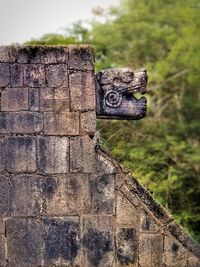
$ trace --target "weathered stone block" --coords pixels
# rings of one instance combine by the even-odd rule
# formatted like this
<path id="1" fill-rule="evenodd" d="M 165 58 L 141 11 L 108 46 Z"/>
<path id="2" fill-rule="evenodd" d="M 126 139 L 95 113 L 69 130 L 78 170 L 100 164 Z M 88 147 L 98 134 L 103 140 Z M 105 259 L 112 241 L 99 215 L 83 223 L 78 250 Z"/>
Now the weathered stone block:
<path id="1" fill-rule="evenodd" d="M 137 226 L 139 222 L 139 215 L 137 210 L 122 193 L 118 191 L 117 193 L 116 206 L 116 222 L 118 226 L 133 226 L 133 225 Z"/>
<path id="2" fill-rule="evenodd" d="M 120 228 L 122 229 L 117 229 L 116 246 L 117 267 L 128 266 L 133 266 L 131 267 L 137 266 L 138 246 L 137 236 L 136 231 L 134 228 Z"/>
<path id="3" fill-rule="evenodd" d="M 70 69 L 81 70 L 93 70 L 94 68 L 94 54 L 93 47 L 91 46 L 71 46 L 73 45 L 69 46 L 69 67 Z"/>
<path id="4" fill-rule="evenodd" d="M 2 112 L 0 112 L 0 132 L 1 134 L 6 133 L 7 133 L 7 127 L 6 114 Z"/>
<path id="5" fill-rule="evenodd" d="M 163 253 L 163 236 L 160 234 L 151 234 L 147 233 L 149 234 L 140 234 L 139 241 L 139 263 L 141 267 L 159 267 L 163 266 L 163 259 L 162 261 Z"/>
<path id="6" fill-rule="evenodd" d="M 59 87 L 61 88 L 42 88 L 41 91 L 41 100 L 40 98 L 41 110 L 44 111 L 68 111 L 70 110 L 69 95 L 69 89 L 67 88 L 63 88 Z"/>
<path id="7" fill-rule="evenodd" d="M 5 63 L 0 63 L 0 87 L 5 87 L 9 85 L 10 83 L 10 68 L 9 64 Z"/>
<path id="8" fill-rule="evenodd" d="M 87 111 L 89 112 L 84 112 L 80 114 L 80 127 L 81 133 L 86 133 L 93 134 L 96 130 L 96 112 L 94 111 Z"/>
<path id="9" fill-rule="evenodd" d="M 174 238 L 168 237 L 166 236 L 164 240 L 164 263 L 168 266 L 186 267 L 187 265 L 187 252 L 180 243 L 175 240 Z"/>
<path id="10" fill-rule="evenodd" d="M 189 257 L 188 262 L 188 266 L 186 267 L 200 267 L 200 262 L 197 258 Z"/>
<path id="11" fill-rule="evenodd" d="M 95 89 L 94 76 L 92 72 L 74 72 L 69 75 L 69 83 L 71 100 L 71 104 L 72 110 L 79 110 L 84 111 L 91 110 L 95 110 Z"/>
<path id="12" fill-rule="evenodd" d="M 29 267 L 42 266 L 42 223 L 37 220 L 30 218 L 12 218 L 7 220 L 6 226 L 7 230 L 7 237 L 8 259 L 8 266 L 14 267 L 18 266 L 23 267 L 31 266 Z"/>
<path id="13" fill-rule="evenodd" d="M 39 89 L 37 88 L 29 88 L 29 101 L 28 99 L 29 105 L 29 110 L 32 111 L 38 111 L 40 107 L 38 106 L 40 106 L 39 103 Z"/>
<path id="14" fill-rule="evenodd" d="M 80 267 L 84 265 L 81 262 L 80 247 L 81 249 L 80 240 L 80 232 L 79 217 L 67 217 L 59 218 L 45 218 L 44 221 L 44 262 L 45 266 L 65 266 Z"/>
<path id="15" fill-rule="evenodd" d="M 0 46 L 0 62 L 14 63 L 16 59 L 15 57 L 15 53 L 13 53 L 13 49 L 12 47 L 4 46 Z"/>
<path id="16" fill-rule="evenodd" d="M 123 194 L 129 201 L 129 202 L 133 204 L 133 206 L 137 207 L 139 206 L 141 202 L 139 198 L 129 190 L 129 188 L 125 185 L 123 185 L 120 189 L 120 190 Z M 120 176 L 116 175 L 116 179 Z"/>
<path id="17" fill-rule="evenodd" d="M 10 187 L 11 211 L 11 215 L 14 216 L 35 216 L 39 215 L 42 211 L 43 200 L 42 191 L 42 178 L 37 176 L 12 176 L 10 180 L 11 188 Z"/>
<path id="18" fill-rule="evenodd" d="M 47 177 L 44 181 L 43 186 L 43 192 L 45 196 L 45 212 L 49 215 L 75 215 L 86 214 L 90 212 L 91 208 L 91 200 L 89 184 L 89 180 L 87 175 L 81 174 L 74 175 L 73 173 L 68 175 L 56 176 Z"/>
<path id="19" fill-rule="evenodd" d="M 6 88 L 6 89 L 2 91 L 1 102 L 1 110 L 4 111 L 15 111 L 28 110 L 28 89 L 26 88 Z"/>
<path id="20" fill-rule="evenodd" d="M 49 47 L 48 49 L 44 49 L 43 53 L 41 55 L 41 62 L 45 64 L 60 63 L 66 63 L 68 58 L 68 48 L 66 47 Z"/>
<path id="21" fill-rule="evenodd" d="M 97 154 L 97 171 L 98 173 L 107 174 L 116 174 L 117 172 L 116 166 L 113 163 L 103 156 L 99 154 Z"/>
<path id="22" fill-rule="evenodd" d="M 38 133 L 42 131 L 43 129 L 43 115 L 40 113 L 25 111 L 23 112 L 8 112 L 5 114 L 6 122 L 6 127 L 5 131 L 3 128 L 3 132 L 10 133 L 28 133 L 26 134 L 33 133 Z M 1 133 L 1 128 L 0 131 Z"/>
<path id="23" fill-rule="evenodd" d="M 46 75 L 47 85 L 50 87 L 68 87 L 68 74 L 67 65 L 65 64 L 53 64 L 55 65 L 50 65 L 46 66 Z"/>
<path id="24" fill-rule="evenodd" d="M 10 172 L 18 172 L 16 173 L 23 172 L 31 172 L 29 173 L 35 172 L 37 168 L 36 163 L 36 154 L 35 139 L 32 137 L 9 137 L 5 139 L 5 148 L 6 166 L 6 170 Z"/>
<path id="25" fill-rule="evenodd" d="M 91 188 L 92 202 L 93 213 L 106 214 L 114 214 L 115 212 L 115 203 L 114 205 L 115 197 L 115 179 L 114 175 L 110 175 L 104 174 L 105 175 L 96 176 L 91 179 L 91 183 L 90 186 Z"/>
<path id="26" fill-rule="evenodd" d="M 82 239 L 84 255 L 84 259 L 85 267 L 114 267 L 114 246 L 113 233 L 112 216 L 105 217 L 107 216 L 89 216 L 87 217 L 83 217 L 83 239 Z"/>
<path id="27" fill-rule="evenodd" d="M 5 222 L 3 218 L 0 218 L 0 234 L 5 234 Z M 0 264 L 0 266 L 1 266 L 1 265 Z"/>
<path id="28" fill-rule="evenodd" d="M 48 135 L 79 135 L 79 114 L 76 112 L 58 112 L 60 113 L 52 112 L 45 112 L 44 115 L 44 133 Z"/>
<path id="29" fill-rule="evenodd" d="M 43 65 L 39 64 L 27 64 L 24 68 L 24 84 L 29 87 L 43 87 L 45 84 L 45 69 Z"/>
<path id="30" fill-rule="evenodd" d="M 38 165 L 40 170 L 46 173 L 50 173 L 54 174 L 58 173 L 67 173 L 69 170 L 69 141 L 67 137 L 39 137 L 38 142 Z"/>
<path id="31" fill-rule="evenodd" d="M 144 232 L 148 231 L 146 232 L 157 232 L 159 231 L 159 227 L 158 226 L 155 222 L 145 211 L 141 209 L 140 214 L 140 231 Z"/>
<path id="32" fill-rule="evenodd" d="M 6 267 L 6 254 L 5 243 L 6 241 L 4 236 L 2 235 L 0 235 L 0 266 L 4 267 L 5 265 Z"/>
<path id="33" fill-rule="evenodd" d="M 1 218 L 3 216 L 9 215 L 9 210 L 10 206 L 9 197 L 10 196 L 9 189 L 9 182 L 8 177 L 4 176 L 0 176 L 0 214 Z"/>
<path id="34" fill-rule="evenodd" d="M 90 136 L 85 136 L 81 137 L 71 137 L 70 140 L 70 172 L 74 172 L 93 173 L 95 172 L 95 168 L 96 158 L 95 152 L 94 145 L 93 141 L 88 137 Z"/>
<path id="35" fill-rule="evenodd" d="M 11 65 L 11 87 L 22 87 L 23 85 L 23 65 L 21 64 L 13 64 L 15 65 Z"/>
<path id="36" fill-rule="evenodd" d="M 5 165 L 5 160 L 4 145 L 4 140 L 2 139 L 0 139 L 0 171 L 1 173 L 4 169 Z M 1 131 L 1 115 L 0 117 L 0 133 Z"/>

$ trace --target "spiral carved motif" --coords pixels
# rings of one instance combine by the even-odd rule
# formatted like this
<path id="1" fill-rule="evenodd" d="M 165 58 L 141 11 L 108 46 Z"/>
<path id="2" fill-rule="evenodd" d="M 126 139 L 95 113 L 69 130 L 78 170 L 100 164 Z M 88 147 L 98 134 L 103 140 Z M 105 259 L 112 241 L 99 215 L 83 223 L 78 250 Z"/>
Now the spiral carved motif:
<path id="1" fill-rule="evenodd" d="M 110 90 L 106 92 L 105 97 L 105 103 L 107 106 L 115 108 L 121 105 L 122 101 L 122 94 L 119 93 L 119 92 L 112 90 Z"/>

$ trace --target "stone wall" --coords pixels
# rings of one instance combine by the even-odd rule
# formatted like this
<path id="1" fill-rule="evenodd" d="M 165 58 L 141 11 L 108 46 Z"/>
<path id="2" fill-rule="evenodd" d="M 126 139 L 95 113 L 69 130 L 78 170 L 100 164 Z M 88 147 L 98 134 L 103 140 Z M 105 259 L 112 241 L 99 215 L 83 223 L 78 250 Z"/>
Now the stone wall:
<path id="1" fill-rule="evenodd" d="M 102 148 L 96 142 L 96 119 L 95 88 L 93 49 L 89 46 L 70 46 L 66 47 L 0 47 L 0 212 L 0 266 L 17 267 L 61 266 L 88 267 L 119 267 L 123 266 L 146 267 L 165 267 L 169 266 L 184 267 L 199 267 L 200 246 L 190 237 L 183 233 L 181 229 L 167 212 L 155 202 L 145 189 L 114 159 Z"/>

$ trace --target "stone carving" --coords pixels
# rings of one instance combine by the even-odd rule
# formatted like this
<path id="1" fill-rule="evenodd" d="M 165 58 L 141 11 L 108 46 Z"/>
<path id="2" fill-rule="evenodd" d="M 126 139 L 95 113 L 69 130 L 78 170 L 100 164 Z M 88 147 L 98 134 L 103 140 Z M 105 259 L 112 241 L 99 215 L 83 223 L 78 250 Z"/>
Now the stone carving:
<path id="1" fill-rule="evenodd" d="M 147 75 L 146 70 L 135 71 L 135 72 L 128 68 L 118 68 L 114 69 L 108 69 L 100 72 L 96 74 L 97 106 L 97 115 L 99 118 L 118 119 L 131 119 L 136 120 L 141 119 L 145 116 L 146 112 L 146 98 L 144 97 L 137 99 L 133 94 L 140 93 L 144 94 L 146 92 L 147 80 Z"/>

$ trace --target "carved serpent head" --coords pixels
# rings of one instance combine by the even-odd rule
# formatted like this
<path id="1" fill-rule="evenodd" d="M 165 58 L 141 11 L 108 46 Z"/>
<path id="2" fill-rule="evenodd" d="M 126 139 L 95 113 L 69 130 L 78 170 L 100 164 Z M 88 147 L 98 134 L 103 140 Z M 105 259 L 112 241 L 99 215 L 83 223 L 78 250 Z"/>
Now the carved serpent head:
<path id="1" fill-rule="evenodd" d="M 144 94 L 146 92 L 147 80 L 147 75 L 146 70 L 135 71 L 135 72 L 128 68 L 117 68 L 115 69 L 108 69 L 100 72 L 96 74 L 97 86 L 97 116 L 101 118 L 131 119 L 140 119 L 144 117 L 146 112 L 146 98 L 144 97 L 138 100 L 133 94 L 140 93 Z"/>

